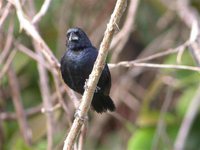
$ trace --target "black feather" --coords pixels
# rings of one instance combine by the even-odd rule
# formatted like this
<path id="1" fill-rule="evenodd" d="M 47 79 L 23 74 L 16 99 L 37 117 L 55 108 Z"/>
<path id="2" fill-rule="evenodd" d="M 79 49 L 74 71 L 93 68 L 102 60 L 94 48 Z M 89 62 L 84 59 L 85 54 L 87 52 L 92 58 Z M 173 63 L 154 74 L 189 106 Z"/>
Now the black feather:
<path id="1" fill-rule="evenodd" d="M 61 59 L 61 71 L 62 77 L 65 83 L 72 89 L 77 92 L 81 94 L 83 94 L 84 90 L 84 87 L 86 79 L 88 79 L 91 72 L 93 68 L 94 63 L 97 57 L 98 53 L 97 48 L 93 47 L 89 39 L 83 30 L 79 28 L 72 28 L 67 31 L 67 49 L 65 53 Z M 115 106 L 112 100 L 109 96 L 109 94 L 111 86 L 111 77 L 109 69 L 107 65 L 108 64 L 106 64 L 103 70 L 97 86 L 98 87 L 93 97 L 92 101 L 92 105 L 95 111 L 99 113 L 100 113 L 104 112 L 108 110 L 113 111 L 115 110 Z"/>

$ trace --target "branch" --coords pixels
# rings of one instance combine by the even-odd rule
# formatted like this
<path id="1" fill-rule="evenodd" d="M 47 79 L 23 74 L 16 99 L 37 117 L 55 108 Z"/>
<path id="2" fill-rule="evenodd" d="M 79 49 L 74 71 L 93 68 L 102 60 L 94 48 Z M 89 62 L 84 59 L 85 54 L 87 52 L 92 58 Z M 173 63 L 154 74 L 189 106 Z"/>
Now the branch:
<path id="1" fill-rule="evenodd" d="M 112 56 L 112 62 L 116 62 L 119 56 L 119 55 L 123 49 L 129 38 L 132 32 L 134 24 L 136 13 L 139 3 L 139 0 L 131 0 L 129 5 L 128 12 L 126 18 L 126 22 L 125 20 L 124 25 L 120 32 L 114 37 L 110 47 L 112 47 L 109 49 L 115 49 L 115 51 Z"/>
<path id="2" fill-rule="evenodd" d="M 191 29 L 190 38 L 191 45 L 189 45 L 189 49 L 192 55 L 195 60 L 197 65 L 200 66 L 200 51 L 199 53 L 200 47 L 200 23 L 199 16 L 195 9 L 190 6 L 189 1 L 190 0 L 183 0 L 185 1 L 179 0 L 178 0 L 177 7 L 177 12 L 185 24 Z M 199 87 L 196 94 L 190 103 L 188 109 L 178 132 L 177 137 L 174 144 L 174 149 L 177 150 L 183 150 L 186 142 L 185 142 L 189 133 L 190 129 L 195 118 L 198 113 L 200 102 L 200 96 L 199 91 L 200 91 Z"/>
<path id="3" fill-rule="evenodd" d="M 38 63 L 42 65 L 50 71 L 53 71 L 50 69 L 52 69 L 49 64 L 45 62 L 45 61 L 42 57 L 31 50 L 22 44 L 21 44 L 17 42 L 14 43 L 16 48 L 17 48 L 17 50 L 25 54 L 34 60 Z"/>
<path id="4" fill-rule="evenodd" d="M 199 111 L 200 101 L 200 86 L 199 86 L 196 92 L 195 96 L 191 101 L 188 107 L 188 109 L 185 115 L 179 130 L 177 136 L 177 137 L 174 144 L 174 150 L 183 150 L 184 148 L 184 146 L 186 142 L 185 142 L 189 133 L 190 130 L 193 122 L 195 118 Z"/>
<path id="5" fill-rule="evenodd" d="M 0 81 L 2 79 L 5 74 L 8 70 L 15 56 L 17 51 L 16 51 L 14 48 L 8 57 L 5 63 L 0 72 Z"/>
<path id="6" fill-rule="evenodd" d="M 14 23 L 13 19 L 14 21 L 13 17 L 10 21 L 9 26 L 7 33 L 7 37 L 5 43 L 5 45 L 1 54 L 0 55 L 0 64 L 2 64 L 5 60 L 10 51 L 11 47 L 12 47 L 13 39 L 14 24 Z"/>
<path id="7" fill-rule="evenodd" d="M 25 30 L 29 36 L 30 35 L 35 41 L 36 42 L 37 42 L 40 47 L 40 49 L 44 55 L 45 57 L 54 68 L 58 69 L 60 66 L 59 62 L 58 61 L 53 54 L 47 45 L 44 41 L 39 34 L 36 29 L 27 18 L 26 19 L 21 6 L 19 0 L 14 0 L 13 3 L 14 1 L 14 5 L 16 9 L 16 10 L 20 25 L 20 28 Z"/>
<path id="8" fill-rule="evenodd" d="M 120 67 L 118 66 L 129 67 L 141 67 L 156 68 L 174 69 L 176 69 L 187 70 L 200 72 L 200 68 L 199 67 L 191 66 L 183 65 L 167 64 L 161 64 L 145 63 L 139 63 L 132 61 L 128 62 L 130 61 L 121 61 L 120 63 L 114 64 L 109 64 L 110 69 L 111 68 Z"/>
<path id="9" fill-rule="evenodd" d="M 70 130 L 64 144 L 63 150 L 71 150 L 75 142 L 75 140 L 80 131 L 81 127 L 82 127 L 83 121 L 81 121 L 81 118 L 86 116 L 90 106 L 94 92 L 94 91 L 96 87 L 102 71 L 104 67 L 105 61 L 112 38 L 113 37 L 116 25 L 118 24 L 121 17 L 125 9 L 126 0 L 117 0 L 117 2 L 113 13 L 111 16 L 109 23 L 107 24 L 107 28 L 104 34 L 104 37 L 102 42 L 101 43 L 98 56 L 91 74 L 90 74 L 87 87 L 88 87 L 85 91 L 83 95 L 81 103 L 79 108 L 80 110 L 80 117 L 76 117 Z"/>
<path id="10" fill-rule="evenodd" d="M 48 83 L 49 82 L 48 73 L 45 67 L 38 63 L 37 66 L 39 74 L 40 88 L 41 93 L 42 97 L 43 103 L 45 110 L 49 110 L 52 109 L 52 97 L 50 95 L 50 89 Z M 47 129 L 47 150 L 52 150 L 53 148 L 53 142 L 54 126 L 55 118 L 54 120 L 54 115 L 52 111 L 48 111 L 48 113 L 45 113 L 47 119 L 46 123 Z M 35 42 L 33 42 L 33 44 L 35 48 L 36 52 L 40 57 L 43 62 L 44 60 L 44 58 L 41 52 L 40 50 L 39 52 L 39 45 Z"/>
<path id="11" fill-rule="evenodd" d="M 33 24 L 37 23 L 38 22 L 39 22 L 43 15 L 44 16 L 46 12 L 47 11 L 50 4 L 51 0 L 45 0 L 45 1 L 42 6 L 40 10 L 34 17 L 32 21 Z"/>
<path id="12" fill-rule="evenodd" d="M 12 4 L 9 2 L 8 2 L 4 9 L 4 11 L 0 19 L 0 29 L 1 29 L 4 22 L 10 12 L 10 11 Z"/>
<path id="13" fill-rule="evenodd" d="M 8 71 L 8 74 L 9 82 L 11 90 L 13 102 L 15 107 L 16 113 L 18 119 L 17 119 L 19 123 L 20 130 L 26 143 L 29 145 L 31 144 L 31 140 L 32 136 L 30 128 L 29 128 L 25 113 L 22 102 L 21 103 L 21 98 L 18 81 L 15 73 L 13 69 L 12 68 L 11 66 Z"/>

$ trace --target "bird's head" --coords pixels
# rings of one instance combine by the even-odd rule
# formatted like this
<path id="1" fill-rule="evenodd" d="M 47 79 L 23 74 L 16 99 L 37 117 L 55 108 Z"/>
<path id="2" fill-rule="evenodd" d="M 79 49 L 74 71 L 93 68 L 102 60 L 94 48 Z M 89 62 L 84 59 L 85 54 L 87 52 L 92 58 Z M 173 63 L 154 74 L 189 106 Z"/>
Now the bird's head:
<path id="1" fill-rule="evenodd" d="M 67 32 L 67 47 L 73 50 L 78 50 L 92 46 L 92 45 L 89 39 L 86 34 L 82 29 L 78 28 L 70 28 Z"/>

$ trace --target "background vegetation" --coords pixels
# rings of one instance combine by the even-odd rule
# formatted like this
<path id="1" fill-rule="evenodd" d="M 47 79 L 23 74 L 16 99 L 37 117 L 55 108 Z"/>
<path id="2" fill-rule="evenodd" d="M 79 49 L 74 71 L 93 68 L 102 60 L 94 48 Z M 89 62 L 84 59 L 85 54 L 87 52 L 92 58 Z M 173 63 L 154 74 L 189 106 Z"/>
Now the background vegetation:
<path id="1" fill-rule="evenodd" d="M 200 1 L 196 0 L 128 0 L 127 7 L 111 44 L 108 59 L 112 77 L 111 97 L 114 99 L 117 109 L 115 113 L 98 114 L 91 110 L 89 114 L 89 120 L 82 131 L 75 148 L 91 150 L 121 150 L 125 149 L 132 150 L 182 150 L 197 150 L 200 146 L 200 117 L 199 112 L 200 100 L 199 71 L 200 57 L 199 53 L 200 47 L 200 28 L 199 23 Z M 98 48 L 102 39 L 106 26 L 115 5 L 116 1 L 112 0 L 58 0 L 54 1 L 48 0 L 43 1 L 37 0 L 23 0 L 19 3 L 22 7 L 22 13 L 27 22 L 20 18 L 20 8 L 17 4 L 18 0 L 0 1 L 0 150 L 25 150 L 62 149 L 63 143 L 74 117 L 75 108 L 78 106 L 80 95 L 74 93 L 62 83 L 58 73 L 59 61 L 66 48 L 66 30 L 71 27 L 81 27 L 89 36 L 93 44 Z"/>

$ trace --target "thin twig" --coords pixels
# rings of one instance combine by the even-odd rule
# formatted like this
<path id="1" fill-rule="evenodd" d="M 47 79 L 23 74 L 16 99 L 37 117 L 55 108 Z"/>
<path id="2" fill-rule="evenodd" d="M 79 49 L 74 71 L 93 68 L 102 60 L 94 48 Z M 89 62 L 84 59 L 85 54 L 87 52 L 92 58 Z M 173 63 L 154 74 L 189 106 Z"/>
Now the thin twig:
<path id="1" fill-rule="evenodd" d="M 0 72 L 0 81 L 2 79 L 5 74 L 8 70 L 16 54 L 16 50 L 15 49 L 13 50 L 12 51 L 8 57 L 3 67 Z"/>
<path id="2" fill-rule="evenodd" d="M 44 16 L 48 9 L 50 4 L 51 0 L 45 0 L 40 10 L 34 17 L 32 20 L 33 25 L 34 24 L 38 22 L 39 22 L 42 17 L 43 16 Z"/>
<path id="3" fill-rule="evenodd" d="M 55 74 L 53 74 L 54 80 L 56 91 L 57 97 L 58 95 L 58 100 L 60 104 L 64 110 L 66 114 L 67 122 L 69 123 L 70 127 L 72 123 L 70 117 L 70 113 L 68 108 L 65 102 L 64 101 L 64 100 L 61 94 L 60 87 L 61 84 L 59 80 L 57 75 Z"/>
<path id="4" fill-rule="evenodd" d="M 190 129 L 195 118 L 198 113 L 198 112 L 200 105 L 200 86 L 199 86 L 196 92 L 196 95 L 195 96 L 191 101 L 189 105 L 185 116 L 184 117 L 183 121 L 179 130 L 177 137 L 175 141 L 174 148 L 172 149 L 177 150 L 183 150 L 184 148 L 185 142 L 189 133 Z"/>
<path id="5" fill-rule="evenodd" d="M 104 67 L 105 61 L 112 38 L 114 34 L 116 24 L 118 24 L 121 17 L 123 13 L 125 8 L 126 0 L 117 0 L 115 8 L 108 24 L 107 23 L 107 28 L 104 34 L 104 37 L 102 43 L 101 43 L 98 56 L 91 74 L 90 74 L 87 87 L 83 95 L 81 103 L 79 108 L 80 110 L 79 117 L 76 117 L 69 132 L 64 144 L 63 150 L 71 150 L 80 131 L 83 121 L 81 121 L 81 118 L 84 118 L 87 114 L 88 110 L 89 110 L 93 95 L 98 81 L 100 77 L 102 71 Z"/>
<path id="6" fill-rule="evenodd" d="M 196 62 L 197 65 L 200 66 L 200 52 L 199 54 L 200 48 L 200 24 L 199 15 L 194 8 L 191 7 L 189 3 L 190 3 L 189 0 L 178 0 L 177 3 L 177 8 L 176 10 L 178 14 L 184 23 L 191 29 L 190 38 L 189 40 L 191 44 L 189 45 L 189 49 L 191 53 L 191 54 Z M 174 144 L 174 149 L 177 150 L 183 150 L 186 142 L 185 142 L 189 133 L 189 131 L 194 120 L 196 115 L 197 115 L 200 103 L 200 97 L 199 90 L 200 92 L 200 87 L 199 87 L 195 96 L 192 100 L 189 106 L 180 128 L 178 132 L 178 134 Z"/>
<path id="7" fill-rule="evenodd" d="M 20 28 L 25 30 L 27 33 L 29 35 L 35 40 L 40 47 L 40 49 L 44 55 L 45 57 L 54 68 L 58 69 L 60 66 L 60 64 L 56 58 L 53 54 L 52 52 L 44 41 L 39 34 L 36 29 L 31 23 L 28 19 L 27 20 L 22 9 L 22 7 L 19 1 L 20 0 L 14 0 L 14 5 L 16 9 L 18 18 L 20 23 Z"/>
<path id="8" fill-rule="evenodd" d="M 83 124 L 80 134 L 78 144 L 78 150 L 84 150 L 83 147 L 84 143 L 87 130 L 87 124 Z"/>
<path id="9" fill-rule="evenodd" d="M 0 115 L 0 120 L 13 120 L 17 119 L 16 114 L 11 112 L 1 112 Z M 40 113 L 42 108 L 42 105 L 38 105 L 38 106 L 33 107 L 26 110 L 25 111 L 26 116 L 28 117 L 33 115 L 37 113 Z M 55 102 L 58 98 L 57 92 L 56 92 L 51 95 L 51 96 L 54 103 L 55 103 Z M 65 87 L 63 86 L 62 85 L 59 89 L 59 90 L 61 93 L 62 95 L 65 91 Z"/>
<path id="10" fill-rule="evenodd" d="M 187 40 L 186 42 L 179 46 L 175 48 L 166 50 L 161 52 L 159 52 L 155 54 L 148 56 L 144 58 L 140 58 L 133 61 L 138 63 L 140 62 L 143 62 L 151 60 L 165 56 L 171 54 L 179 52 L 181 50 L 186 48 L 189 44 L 189 43 Z"/>
<path id="11" fill-rule="evenodd" d="M 4 11 L 0 19 L 0 29 L 1 29 L 4 22 L 10 12 L 10 11 L 12 4 L 9 2 L 8 2 L 4 9 Z"/>
<path id="12" fill-rule="evenodd" d="M 191 66 L 182 65 L 166 64 L 161 64 L 145 63 L 136 63 L 133 61 L 122 61 L 122 62 L 115 64 L 109 64 L 110 69 L 111 68 L 120 67 L 118 66 L 129 67 L 141 67 L 156 68 L 161 68 L 172 69 L 176 69 L 187 70 L 200 72 L 200 68 L 199 67 Z"/>
<path id="13" fill-rule="evenodd" d="M 2 63 L 6 58 L 9 53 L 10 50 L 12 46 L 13 38 L 14 24 L 13 18 L 11 18 L 9 25 L 8 31 L 7 32 L 7 36 L 6 40 L 5 45 L 1 54 L 0 55 L 0 64 L 2 64 Z"/>
<path id="14" fill-rule="evenodd" d="M 16 115 L 16 113 L 6 112 L 1 112 L 0 115 L 0 120 L 9 120 L 7 121 L 11 120 L 15 120 L 18 119 Z M 26 110 L 25 111 L 25 116 L 27 116 L 28 117 L 40 112 L 42 107 L 42 105 L 37 105 L 39 106 L 35 106 Z"/>
<path id="15" fill-rule="evenodd" d="M 41 58 L 38 54 L 34 53 L 34 52 L 22 44 L 15 42 L 15 46 L 17 49 L 18 50 L 21 52 L 22 52 L 34 60 L 42 65 L 50 71 L 51 71 L 51 68 L 48 63 L 47 63 L 42 59 Z"/>
<path id="16" fill-rule="evenodd" d="M 159 141 L 160 137 L 164 137 L 165 134 L 164 133 L 166 132 L 166 128 L 167 128 L 165 120 L 165 116 L 172 100 L 173 92 L 172 87 L 168 86 L 167 88 L 167 92 L 161 109 L 160 111 L 160 115 L 158 121 L 156 129 L 156 134 L 155 134 L 153 139 L 152 148 L 150 149 L 154 150 L 158 149 Z M 169 139 L 164 138 L 164 140 L 163 141 L 166 146 L 166 148 L 170 149 L 172 148 L 169 142 Z"/>
<path id="17" fill-rule="evenodd" d="M 49 110 L 53 107 L 52 104 L 52 99 L 50 95 L 50 91 L 48 83 L 48 76 L 47 71 L 42 65 L 38 63 L 38 69 L 40 80 L 40 89 L 42 97 L 45 110 Z M 48 113 L 45 113 L 47 119 L 46 123 L 47 127 L 47 150 L 53 150 L 53 142 L 54 126 L 54 118 L 53 113 L 52 111 L 48 111 Z M 43 58 L 41 51 L 37 50 L 39 49 L 39 46 L 34 41 L 34 46 L 37 52 L 41 59 Z"/>
<path id="18" fill-rule="evenodd" d="M 9 67 L 8 74 L 10 87 L 11 89 L 13 102 L 14 104 L 17 116 L 20 128 L 20 130 L 26 143 L 30 145 L 31 143 L 32 134 L 30 129 L 28 125 L 24 110 L 21 100 L 20 92 L 19 88 L 19 84 L 18 84 L 16 75 L 13 69 L 11 68 L 13 67 Z"/>
<path id="19" fill-rule="evenodd" d="M 118 58 L 119 55 L 123 49 L 129 38 L 132 32 L 135 19 L 137 8 L 139 4 L 139 0 L 131 0 L 130 3 L 128 10 L 128 15 L 127 13 L 126 22 L 125 20 L 124 25 L 120 32 L 113 38 L 113 42 L 111 44 L 111 49 L 115 48 L 114 49 L 114 51 L 115 51 L 112 56 L 112 62 L 116 62 Z"/>

